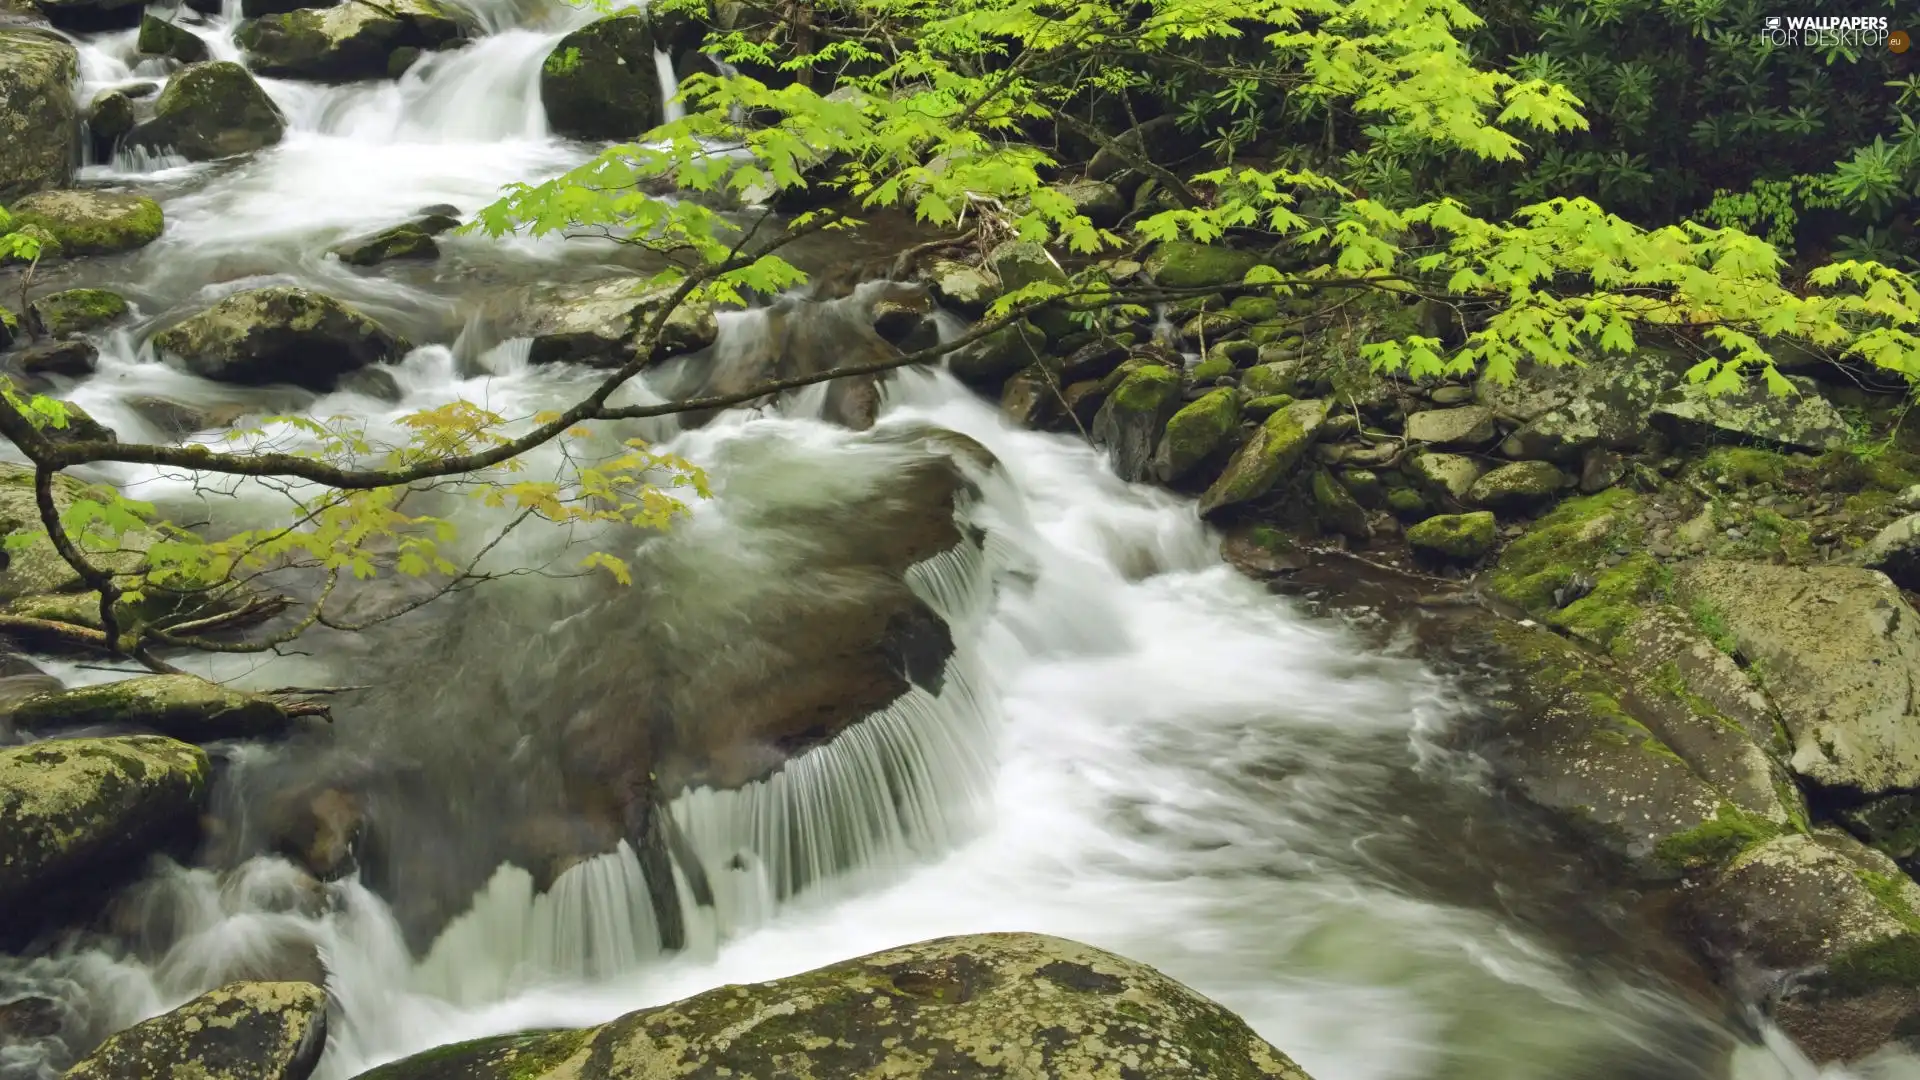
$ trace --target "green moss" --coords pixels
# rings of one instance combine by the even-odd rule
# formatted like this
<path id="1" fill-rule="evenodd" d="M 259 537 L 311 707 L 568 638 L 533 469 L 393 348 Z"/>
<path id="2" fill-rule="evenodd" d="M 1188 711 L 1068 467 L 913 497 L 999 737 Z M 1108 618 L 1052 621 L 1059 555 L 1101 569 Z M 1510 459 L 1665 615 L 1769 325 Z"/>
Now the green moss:
<path id="1" fill-rule="evenodd" d="M 1742 487 L 1763 483 L 1780 485 L 1786 477 L 1789 463 L 1786 457 L 1774 451 L 1744 447 L 1716 447 L 1707 453 L 1698 466 L 1701 475 Z"/>
<path id="2" fill-rule="evenodd" d="M 1159 245 L 1146 262 L 1145 269 L 1155 283 L 1168 288 L 1206 288 L 1238 283 L 1258 261 L 1257 255 L 1220 245 L 1212 245 L 1183 240 L 1166 242 Z"/>
<path id="3" fill-rule="evenodd" d="M 1110 403 L 1117 409 L 1129 412 L 1151 412 L 1161 407 L 1169 393 L 1178 393 L 1180 377 L 1166 367 L 1149 363 L 1135 370 L 1120 382 L 1111 394 Z"/>
<path id="4" fill-rule="evenodd" d="M 1737 655 L 1738 646 L 1722 614 L 1710 601 L 1703 598 L 1695 600 L 1690 606 L 1688 613 L 1694 624 L 1718 649 L 1729 656 Z"/>
<path id="5" fill-rule="evenodd" d="M 1271 297 L 1251 295 L 1244 295 L 1233 300 L 1228 308 L 1234 315 L 1249 323 L 1256 323 L 1273 319 L 1278 316 L 1280 309 L 1279 301 Z"/>
<path id="6" fill-rule="evenodd" d="M 157 201 L 141 196 L 55 191 L 28 197 L 15 206 L 14 228 L 34 226 L 46 231 L 58 242 L 61 254 L 69 256 L 116 253 L 144 246 L 160 236 L 164 226 L 163 214 Z"/>
<path id="7" fill-rule="evenodd" d="M 1171 481 L 1187 474 L 1198 464 L 1219 449 L 1226 438 L 1239 425 L 1239 410 L 1237 396 L 1231 388 L 1220 388 L 1181 408 L 1167 423 L 1159 451 L 1162 479 Z"/>
<path id="8" fill-rule="evenodd" d="M 565 75 L 575 70 L 580 65 L 580 50 L 574 46 L 568 46 L 567 48 L 556 50 L 548 56 L 543 66 L 547 73 L 555 75 Z"/>
<path id="9" fill-rule="evenodd" d="M 1612 488 L 1594 495 L 1566 500 L 1507 547 L 1488 579 L 1494 594 L 1538 617 L 1555 610 L 1555 595 L 1578 575 L 1591 572 L 1603 553 L 1616 550 L 1625 551 L 1639 538 L 1637 496 L 1623 488 Z M 1626 573 L 1639 580 L 1647 573 L 1644 564 Z"/>
<path id="10" fill-rule="evenodd" d="M 1491 550 L 1495 539 L 1496 520 L 1492 512 L 1481 511 L 1472 513 L 1453 515 L 1438 515 L 1427 519 L 1407 529 L 1406 539 L 1411 546 L 1455 559 L 1473 559 L 1481 557 Z"/>
<path id="11" fill-rule="evenodd" d="M 1190 374 L 1193 381 L 1197 384 L 1210 384 L 1221 377 L 1231 375 L 1236 369 L 1231 360 L 1223 357 L 1217 357 L 1201 361 L 1192 368 Z"/>
<path id="12" fill-rule="evenodd" d="M 129 304 L 118 294 L 103 289 L 79 288 L 53 293 L 34 302 L 33 311 L 44 333 L 56 337 L 98 328 L 118 319 L 129 311 Z"/>
<path id="13" fill-rule="evenodd" d="M 1741 853 L 1751 847 L 1781 834 L 1781 828 L 1773 822 L 1745 811 L 1729 802 L 1724 802 L 1717 808 L 1715 816 L 1692 829 L 1669 836 L 1656 846 L 1655 858 L 1675 870 L 1695 870 L 1724 866 Z"/>
<path id="14" fill-rule="evenodd" d="M 1831 961 L 1819 983 L 1827 988 L 1849 994 L 1861 993 L 1885 986 L 1920 987 L 1920 933 L 1908 932 L 1849 951 Z"/>
<path id="15" fill-rule="evenodd" d="M 1426 500 L 1419 491 L 1408 487 L 1394 487 L 1387 490 L 1386 499 L 1389 509 L 1396 514 L 1405 517 L 1413 517 L 1425 513 L 1427 506 Z"/>
<path id="16" fill-rule="evenodd" d="M 1601 647 L 1608 646 L 1638 619 L 1646 604 L 1656 593 L 1661 567 L 1652 556 L 1641 552 L 1596 575 L 1594 589 L 1584 597 L 1552 613 L 1547 621 Z"/>

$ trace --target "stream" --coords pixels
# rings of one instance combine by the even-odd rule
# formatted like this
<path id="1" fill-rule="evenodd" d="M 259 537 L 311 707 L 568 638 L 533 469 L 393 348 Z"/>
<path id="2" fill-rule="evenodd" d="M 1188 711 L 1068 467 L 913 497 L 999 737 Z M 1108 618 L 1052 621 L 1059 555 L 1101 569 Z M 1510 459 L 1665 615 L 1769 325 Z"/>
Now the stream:
<path id="1" fill-rule="evenodd" d="M 440 808 L 420 829 L 446 855 L 460 913 L 423 943 L 408 933 L 409 880 L 313 882 L 284 859 L 252 852 L 223 868 L 160 864 L 125 898 L 113 931 L 0 962 L 0 1002 L 35 994 L 60 1003 L 62 1034 L 0 1048 L 3 1080 L 52 1078 L 99 1037 L 294 954 L 318 958 L 334 1000 L 322 1080 L 342 1080 L 411 1052 L 484 1034 L 593 1023 L 728 983 L 769 979 L 921 938 L 1001 929 L 1059 933 L 1152 964 L 1230 1007 L 1319 1080 L 1762 1080 L 1920 1075 L 1902 1061 L 1827 1073 L 1696 975 L 1694 964 L 1492 788 L 1458 734 L 1483 719 L 1468 674 L 1433 663 L 1382 613 L 1323 614 L 1234 573 L 1188 499 L 1114 478 L 1102 455 L 1076 438 L 1018 430 L 943 370 L 893 375 L 873 432 L 822 423 L 820 387 L 689 430 L 652 422 L 594 434 L 604 444 L 644 435 L 710 470 L 716 494 L 664 539 L 631 541 L 641 584 L 610 600 L 604 578 L 513 577 L 362 636 L 318 633 L 293 656 L 185 658 L 206 674 L 250 687 L 376 685 L 337 711 L 338 740 L 355 759 L 424 761 Z M 471 214 L 510 182 L 544 178 L 588 159 L 594 149 L 547 133 L 538 70 L 557 39 L 596 13 L 540 0 L 466 0 L 485 35 L 464 49 L 425 57 L 396 82 L 332 87 L 262 78 L 289 121 L 284 142 L 239 161 L 204 165 L 126 156 L 88 166 L 83 181 L 138 189 L 164 204 L 166 233 L 138 253 L 53 271 L 48 286 L 101 285 L 124 293 L 139 317 L 102 339 L 99 371 L 62 393 L 130 442 L 172 438 L 142 402 L 166 401 L 208 413 L 350 415 L 392 439 L 405 415 L 464 398 L 511 417 L 563 406 L 597 373 L 527 364 L 525 340 L 489 341 L 467 301 L 491 290 L 616 273 L 624 258 L 612 244 L 446 236 L 440 261 L 356 271 L 325 254 L 332 245 L 443 203 Z M 479 840 L 513 816 L 491 780 L 552 733 L 557 700 L 620 709 L 661 668 L 696 663 L 714 680 L 731 670 L 713 657 L 752 633 L 767 597 L 804 589 L 809 561 L 845 539 L 835 509 L 885 495 L 942 429 L 971 438 L 998 463 L 974 466 L 962 515 L 983 539 L 913 568 L 912 588 L 949 622 L 956 647 L 937 693 L 922 689 L 743 789 L 684 792 L 669 809 L 686 842 L 669 883 L 654 882 L 629 846 L 576 863 L 545 890 Z M 233 291 L 294 283 L 347 300 L 418 344 L 393 371 L 400 399 L 215 385 L 158 362 L 144 343 L 150 332 Z M 115 466 L 92 472 L 179 519 L 236 527 L 275 521 L 285 496 L 251 484 L 218 498 L 168 470 Z M 243 838 L 267 793 L 307 766 L 297 745 L 225 748 L 219 816 Z M 132 30 L 83 39 L 81 101 L 106 88 L 164 79 L 170 63 L 137 57 Z M 492 567 L 572 567 L 580 538 L 527 527 L 490 554 Z M 663 949 L 649 887 L 681 896 L 685 947 Z M 237 0 L 196 30 L 217 59 L 236 59 Z M 750 346 L 768 323 L 751 311 L 723 316 L 716 351 Z M 826 268 L 873 255 L 845 238 L 795 260 Z M 73 685 L 119 675 L 48 658 L 42 666 Z M 478 538 L 503 514 L 472 504 L 454 510 Z M 664 392 L 639 380 L 616 401 L 656 400 Z M 303 436 L 281 424 L 259 436 L 296 444 Z M 558 467 L 551 448 L 532 454 L 531 470 Z"/>

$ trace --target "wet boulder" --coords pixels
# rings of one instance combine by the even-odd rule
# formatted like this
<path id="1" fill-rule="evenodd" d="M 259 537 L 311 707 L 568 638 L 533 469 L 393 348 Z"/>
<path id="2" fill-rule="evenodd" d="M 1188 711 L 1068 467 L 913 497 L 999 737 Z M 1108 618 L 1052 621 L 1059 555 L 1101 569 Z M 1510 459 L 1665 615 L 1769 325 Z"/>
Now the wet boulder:
<path id="1" fill-rule="evenodd" d="M 32 469 L 21 465 L 0 464 L 0 536 L 24 533 L 35 536 L 31 543 L 10 552 L 10 558 L 0 574 L 0 604 L 28 596 L 76 592 L 82 588 L 82 581 L 46 538 L 35 501 Z M 95 564 L 116 573 L 136 573 L 145 557 L 140 553 L 157 538 L 157 533 L 143 531 L 124 535 L 119 542 L 122 551 L 94 553 Z M 54 478 L 53 499 L 56 509 L 63 514 L 90 490 L 88 485 L 62 473 Z"/>
<path id="2" fill-rule="evenodd" d="M 1205 289 L 1240 283 L 1248 271 L 1260 262 L 1257 255 L 1224 246 L 1182 240 L 1165 242 L 1157 246 L 1144 265 L 1145 272 L 1156 285 L 1173 289 Z"/>
<path id="3" fill-rule="evenodd" d="M 1259 499 L 1270 491 L 1301 462 L 1312 445 L 1320 436 L 1327 414 L 1326 402 L 1318 400 L 1297 401 L 1275 411 L 1257 428 L 1252 436 L 1233 456 L 1220 476 L 1199 499 L 1199 510 L 1204 515 L 1212 515 L 1224 509 Z"/>
<path id="4" fill-rule="evenodd" d="M 20 730 L 43 734 L 69 729 L 102 727 L 144 729 L 188 742 L 203 743 L 224 739 L 269 737 L 283 733 L 291 720 L 284 708 L 270 698 L 230 689 L 191 674 L 144 676 L 39 695 L 19 702 L 13 709 L 13 725 Z"/>
<path id="5" fill-rule="evenodd" d="M 297 287 L 277 286 L 240 292 L 154 336 L 153 344 L 195 374 L 218 381 L 252 385 L 291 384 L 323 392 L 333 389 L 343 377 L 368 365 L 397 362 L 412 346 L 355 308 L 337 300 Z"/>
<path id="6" fill-rule="evenodd" d="M 1682 568 L 1676 578 L 1677 595 L 1688 607 L 1712 614 L 1743 658 L 1761 674 L 1762 684 L 1776 704 L 1793 744 L 1788 762 L 1794 772 L 1817 784 L 1870 794 L 1920 787 L 1920 711 L 1910 687 L 1920 675 L 1920 619 L 1887 576 L 1867 569 L 1840 566 L 1796 567 L 1708 560 Z"/>
<path id="7" fill-rule="evenodd" d="M 126 315 L 131 309 L 124 298 L 108 290 L 92 288 L 76 288 L 53 293 L 38 298 L 29 306 L 29 313 L 40 334 L 54 338 L 63 338 L 103 328 Z M 92 370 L 90 362 L 85 370 Z"/>
<path id="8" fill-rule="evenodd" d="M 529 361 L 536 364 L 568 362 L 615 368 L 633 358 L 638 335 L 655 319 L 676 291 L 673 285 L 650 285 L 645 279 L 636 277 L 586 283 L 540 286 L 516 300 L 504 330 L 509 337 L 532 337 Z M 651 356 L 657 360 L 710 346 L 719 333 L 713 306 L 699 302 L 681 302 L 667 318 Z"/>
<path id="9" fill-rule="evenodd" d="M 408 222 L 346 241 L 334 248 L 333 252 L 344 264 L 365 267 L 396 260 L 434 260 L 440 255 L 439 247 L 429 226 L 416 222 Z"/>
<path id="10" fill-rule="evenodd" d="M 348 0 L 333 7 L 300 9 L 264 16 L 242 24 L 235 41 L 246 50 L 250 66 L 261 75 L 338 82 L 389 77 L 394 55 L 402 49 L 431 50 L 446 47 L 464 38 L 468 28 L 457 10 L 433 0 L 394 0 L 377 4 L 367 0 Z"/>
<path id="11" fill-rule="evenodd" d="M 162 210 L 154 200 L 141 195 L 84 190 L 41 191 L 18 200 L 10 207 L 15 227 L 37 226 L 53 237 L 59 245 L 59 253 L 66 256 L 114 254 L 143 247 L 159 237 L 164 227 Z"/>
<path id="12" fill-rule="evenodd" d="M 42 342 L 16 351 L 8 357 L 8 364 L 31 383 L 44 382 L 46 376 L 60 376 L 68 378 L 79 378 L 94 372 L 98 359 L 98 349 L 91 343 L 84 340 L 72 339 Z"/>
<path id="13" fill-rule="evenodd" d="M 365 1073 L 362 1080 L 617 1080 L 645 1075 L 763 1075 L 770 1061 L 792 1076 L 922 1078 L 1009 1074 L 1006 1062 L 1020 1062 L 1018 1074 L 1051 1077 L 1127 1076 L 1143 1080 L 1182 1080 L 1200 1075 L 1225 1080 L 1309 1080 L 1301 1069 L 1226 1009 L 1144 965 L 1072 941 L 1032 934 L 989 934 L 939 939 L 880 952 L 768 983 L 724 987 L 676 1003 L 632 1013 L 598 1028 L 490 1038 L 427 1052 Z"/>
<path id="14" fill-rule="evenodd" d="M 38 190 L 69 185 L 81 155 L 79 119 L 72 89 L 78 75 L 78 52 L 72 44 L 51 33 L 28 28 L 0 27 L 0 144 L 8 148 L 0 157 L 0 205 L 11 205 L 12 201 Z"/>
<path id="15" fill-rule="evenodd" d="M 1202 463 L 1225 447 L 1240 424 L 1240 408 L 1237 394 L 1231 388 L 1221 388 L 1209 392 L 1180 408 L 1167 423 L 1153 460 L 1153 475 L 1163 483 L 1172 483 L 1184 479 Z"/>
<path id="16" fill-rule="evenodd" d="M 1109 461 L 1116 474 L 1126 481 L 1138 481 L 1148 478 L 1160 437 L 1180 407 L 1181 377 L 1169 368 L 1151 364 L 1142 366 L 1126 377 L 1110 395 L 1097 414 L 1090 433 L 1094 444 L 1106 449 Z"/>
<path id="17" fill-rule="evenodd" d="M 149 11 L 142 15 L 136 46 L 138 52 L 144 55 L 167 57 L 185 65 L 210 60 L 210 52 L 204 40 L 171 20 L 163 19 Z"/>
<path id="18" fill-rule="evenodd" d="M 983 390 L 997 390 L 1010 377 L 1043 357 L 1046 345 L 1044 332 L 1031 322 L 1023 321 L 994 330 L 969 345 L 949 354 L 948 365 L 950 371 L 963 382 Z"/>
<path id="19" fill-rule="evenodd" d="M 317 1065 L 326 1043 L 327 992 L 319 986 L 304 982 L 234 982 L 208 992 L 178 1008 L 115 1034 L 64 1075 L 72 1080 L 255 1080 L 306 1080 Z"/>
<path id="20" fill-rule="evenodd" d="M 156 101 L 152 118 L 135 126 L 126 138 L 129 145 L 153 151 L 171 151 L 193 161 L 208 161 L 253 151 L 279 142 L 285 131 L 284 116 L 244 66 L 230 61 L 214 61 L 190 65 L 174 75 Z"/>
<path id="21" fill-rule="evenodd" d="M 1679 438 L 1697 442 L 1729 442 L 1766 445 L 1793 451 L 1817 453 L 1843 448 L 1851 437 L 1849 427 L 1834 405 L 1821 395 L 1810 380 L 1790 376 L 1786 379 L 1795 389 L 1792 395 L 1776 395 L 1759 382 L 1716 396 L 1707 394 L 1706 385 L 1686 382 L 1668 390 L 1651 409 L 1652 422 Z"/>
<path id="22" fill-rule="evenodd" d="M 0 816 L 8 825 L 0 834 L 0 902 L 11 911 L 45 899 L 51 890 L 77 876 L 126 865 L 195 821 L 205 801 L 209 776 L 208 758 L 198 747 L 159 736 L 144 735 L 115 738 L 49 740 L 0 751 Z"/>
<path id="23" fill-rule="evenodd" d="M 541 67 L 541 96 L 551 129 L 557 134 L 591 140 L 632 140 L 661 123 L 664 115 L 654 53 L 654 37 L 647 13 L 638 9 L 611 15 L 563 37 Z"/>

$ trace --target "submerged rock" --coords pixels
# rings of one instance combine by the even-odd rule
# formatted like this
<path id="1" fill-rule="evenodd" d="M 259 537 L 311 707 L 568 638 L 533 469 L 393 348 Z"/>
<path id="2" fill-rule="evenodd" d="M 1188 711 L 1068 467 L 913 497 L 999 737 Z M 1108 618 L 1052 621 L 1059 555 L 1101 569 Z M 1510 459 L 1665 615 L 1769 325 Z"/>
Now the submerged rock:
<path id="1" fill-rule="evenodd" d="M 279 142 L 285 130 L 284 116 L 244 66 L 230 61 L 213 61 L 187 66 L 171 78 L 157 100 L 153 118 L 135 126 L 127 136 L 128 144 L 152 151 L 172 151 L 192 161 L 208 161 L 253 151 Z"/>
<path id="2" fill-rule="evenodd" d="M 112 254 L 140 248 L 158 238 L 163 228 L 163 214 L 155 200 L 139 195 L 80 190 L 43 191 L 18 200 L 10 208 L 16 227 L 39 226 L 58 242 L 61 255 L 69 256 Z"/>
<path id="3" fill-rule="evenodd" d="M 155 347 L 179 359 L 189 371 L 213 380 L 255 385 L 290 384 L 320 391 L 332 390 L 342 377 L 370 364 L 396 362 L 411 346 L 359 311 L 335 299 L 297 287 L 277 286 L 240 292 L 154 336 Z"/>
<path id="4" fill-rule="evenodd" d="M 317 1065 L 325 1045 L 328 995 L 321 987 L 305 982 L 234 982 L 203 994 L 182 1006 L 113 1035 L 64 1075 L 72 1080 L 298 1080 L 305 1080 Z"/>
<path id="5" fill-rule="evenodd" d="M 363 1080 L 637 1080 L 659 1076 L 760 1076 L 776 1061 L 781 1074 L 797 1078 L 889 1077 L 906 1080 L 976 1076 L 1127 1077 L 1137 1080 L 1308 1080 L 1306 1073 L 1227 1010 L 1148 967 L 1071 941 L 1031 934 L 991 934 L 939 939 L 880 952 L 772 982 L 719 988 L 680 1002 L 629 1014 L 595 1029 L 490 1038 L 428 1052 L 363 1074 Z"/>
<path id="6" fill-rule="evenodd" d="M 31 304 L 29 311 L 40 333 L 46 336 L 60 338 L 101 328 L 126 315 L 130 309 L 125 299 L 109 290 L 79 287 L 42 296 Z"/>
<path id="7" fill-rule="evenodd" d="M 0 751 L 0 816 L 8 825 L 0 834 L 0 904 L 24 906 L 76 875 L 123 866 L 194 821 L 206 797 L 209 772 L 207 756 L 195 746 L 163 737 L 142 735 L 117 738 L 50 740 Z"/>
<path id="8" fill-rule="evenodd" d="M 562 38 L 542 66 L 540 89 L 549 124 L 555 133 L 590 140 L 633 140 L 660 123 L 664 116 L 654 56 L 654 38 L 647 13 L 632 9 L 603 18 Z"/>
<path id="9" fill-rule="evenodd" d="M 1097 414 L 1090 433 L 1094 444 L 1106 448 L 1109 461 L 1117 475 L 1128 481 L 1138 481 L 1148 477 L 1160 436 L 1180 407 L 1181 378 L 1173 370 L 1157 365 L 1143 365 L 1125 378 L 1107 399 Z"/>
<path id="10" fill-rule="evenodd" d="M 290 720 L 284 708 L 269 698 L 234 690 L 192 675 L 152 675 L 43 694 L 23 700 L 14 707 L 12 720 L 17 729 L 38 733 L 85 727 L 143 728 L 187 742 L 202 743 L 223 739 L 264 737 L 283 733 Z"/>
<path id="11" fill-rule="evenodd" d="M 343 262 L 349 265 L 365 267 L 400 259 L 432 260 L 439 256 L 439 248 L 430 229 L 421 223 L 408 222 L 349 240 L 334 248 L 333 253 Z"/>
<path id="12" fill-rule="evenodd" d="M 242 24 L 235 41 L 247 51 L 250 66 L 261 75 L 329 81 L 346 81 L 390 76 L 393 56 L 402 49 L 429 50 L 446 47 L 462 38 L 467 30 L 458 12 L 433 0 L 347 0 L 332 7 L 299 9 L 261 17 Z"/>
<path id="13" fill-rule="evenodd" d="M 7 148 L 0 156 L 0 205 L 9 206 L 16 199 L 42 189 L 62 187 L 71 183 L 80 154 L 79 117 L 72 89 L 78 77 L 78 54 L 75 46 L 53 34 L 36 29 L 0 27 L 0 144 Z M 132 7 L 137 19 L 139 3 Z"/>

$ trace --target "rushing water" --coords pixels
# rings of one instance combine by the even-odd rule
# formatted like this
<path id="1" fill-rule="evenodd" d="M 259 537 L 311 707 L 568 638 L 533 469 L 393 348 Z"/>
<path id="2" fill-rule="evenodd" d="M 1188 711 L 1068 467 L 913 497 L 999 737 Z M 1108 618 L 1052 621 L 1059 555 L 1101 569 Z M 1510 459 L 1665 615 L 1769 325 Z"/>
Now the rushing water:
<path id="1" fill-rule="evenodd" d="M 406 707 L 342 707 L 342 742 L 445 761 L 450 823 L 493 797 L 455 763 L 521 754 L 540 701 L 584 662 L 607 693 L 642 676 L 622 666 L 657 624 L 693 641 L 752 635 L 755 599 L 791 586 L 837 508 L 883 490 L 925 450 L 889 436 L 947 428 L 993 453 L 963 514 L 985 539 L 913 569 L 912 587 L 953 626 L 957 649 L 938 693 L 919 691 L 743 790 L 685 792 L 669 810 L 684 840 L 669 884 L 687 911 L 686 949 L 663 952 L 643 863 L 627 845 L 569 868 L 542 893 L 527 870 L 483 867 L 464 910 L 424 948 L 410 945 L 399 913 L 405 881 L 376 892 L 354 877 L 321 886 L 278 858 L 253 857 L 226 871 L 160 866 L 126 898 L 112 932 L 0 964 L 0 1002 L 31 994 L 55 1000 L 62 1032 L 0 1048 L 0 1077 L 46 1077 L 96 1038 L 235 977 L 323 973 L 334 999 L 326 1080 L 427 1047 L 480 1034 L 594 1022 L 729 982 L 764 979 L 924 937 L 1024 929 L 1068 935 L 1154 964 L 1232 1007 L 1321 1080 L 1815 1077 L 1794 1048 L 1675 974 L 1689 965 L 1485 790 L 1475 761 L 1443 738 L 1475 714 L 1464 685 L 1385 638 L 1305 611 L 1232 573 L 1186 500 L 1116 480 L 1096 453 L 1073 439 L 1016 430 L 942 372 L 895 376 L 876 433 L 857 434 L 819 422 L 820 392 L 673 436 L 670 447 L 713 469 L 719 493 L 668 539 L 649 543 L 653 606 L 601 601 L 593 583 L 539 578 L 502 582 L 457 621 L 426 612 L 399 635 L 315 636 L 306 656 L 205 660 L 207 672 L 257 686 L 352 684 L 370 666 L 415 687 Z M 556 174 L 593 149 L 550 137 L 538 98 L 538 66 L 561 34 L 593 17 L 581 9 L 487 0 L 472 9 L 487 34 L 468 48 L 423 59 L 396 82 L 328 88 L 264 79 L 291 122 L 285 142 L 235 165 L 123 158 L 89 167 L 86 178 L 148 190 L 165 203 L 168 231 L 143 252 L 81 271 L 136 301 L 139 322 L 104 339 L 100 372 L 65 393 L 130 440 L 164 437 L 141 398 L 244 411 L 355 415 L 388 436 L 407 413 L 463 397 L 515 416 L 563 403 L 589 376 L 527 367 L 525 343 L 475 340 L 464 302 L 475 288 L 586 273 L 617 258 L 603 246 L 451 238 L 439 264 L 363 274 L 323 255 L 330 245 L 442 202 L 473 210 L 507 182 Z M 156 362 L 141 343 L 155 325 L 235 289 L 294 282 L 349 299 L 424 344 L 394 370 L 401 400 L 212 386 Z M 173 512 L 228 523 L 260 520 L 284 502 L 258 487 L 209 501 L 186 476 L 111 467 L 99 473 Z M 84 41 L 81 96 L 167 74 L 115 32 Z M 253 795 L 289 763 L 273 749 L 232 748 L 222 799 L 233 829 L 245 831 Z M 542 565 L 563 549 L 553 533 L 518 532 L 495 553 L 499 565 Z M 198 28 L 217 58 L 234 58 L 232 10 Z M 716 352 L 744 347 L 765 321 L 733 317 Z M 432 839 L 457 851 L 478 835 L 449 824 Z M 69 683 L 116 676 L 49 659 Z"/>

